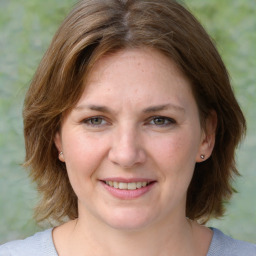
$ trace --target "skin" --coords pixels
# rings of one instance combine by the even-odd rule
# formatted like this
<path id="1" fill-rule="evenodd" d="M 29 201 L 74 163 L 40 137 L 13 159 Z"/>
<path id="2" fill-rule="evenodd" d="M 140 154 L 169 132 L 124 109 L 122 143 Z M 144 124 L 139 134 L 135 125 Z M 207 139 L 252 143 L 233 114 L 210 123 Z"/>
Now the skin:
<path id="1" fill-rule="evenodd" d="M 186 195 L 196 162 L 204 161 L 211 155 L 214 144 L 216 121 L 213 117 L 206 120 L 206 129 L 201 128 L 197 105 L 192 93 L 189 80 L 182 74 L 171 60 L 154 49 L 126 49 L 99 59 L 89 75 L 85 89 L 75 108 L 64 117 L 60 131 L 56 135 L 55 142 L 58 150 L 63 152 L 59 159 L 65 163 L 71 184 L 78 198 L 79 218 L 54 229 L 53 234 L 54 242 L 59 255 L 116 255 L 120 256 L 137 255 L 206 255 L 213 235 L 210 230 L 187 219 L 185 215 Z M 128 199 L 117 198 L 110 193 L 102 180 L 127 179 L 148 179 L 154 182 L 148 191 L 139 197 Z M 200 158 L 201 153 L 206 156 L 204 160 Z"/>

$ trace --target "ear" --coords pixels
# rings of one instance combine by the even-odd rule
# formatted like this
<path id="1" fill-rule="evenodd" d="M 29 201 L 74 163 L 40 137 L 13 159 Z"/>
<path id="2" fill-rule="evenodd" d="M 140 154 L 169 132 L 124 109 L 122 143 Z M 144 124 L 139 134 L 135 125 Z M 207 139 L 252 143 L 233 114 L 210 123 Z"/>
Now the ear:
<path id="1" fill-rule="evenodd" d="M 62 147 L 61 135 L 60 132 L 57 132 L 55 135 L 54 142 L 56 147 L 58 151 L 59 152 L 58 157 L 60 161 L 65 162 L 64 156 L 63 152 Z"/>
<path id="2" fill-rule="evenodd" d="M 204 161 L 210 157 L 214 147 L 215 143 L 215 139 L 217 124 L 217 115 L 215 111 L 213 110 L 212 110 L 207 118 L 205 122 L 205 126 L 203 132 L 202 131 L 201 141 L 198 153 L 196 158 L 196 162 L 200 162 Z"/>

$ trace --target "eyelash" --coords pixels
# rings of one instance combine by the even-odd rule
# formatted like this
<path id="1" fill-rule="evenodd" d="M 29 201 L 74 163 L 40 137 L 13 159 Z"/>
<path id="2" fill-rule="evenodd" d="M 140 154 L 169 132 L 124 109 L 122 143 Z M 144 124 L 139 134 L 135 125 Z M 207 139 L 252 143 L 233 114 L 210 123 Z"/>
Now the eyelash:
<path id="1" fill-rule="evenodd" d="M 83 123 L 92 127 L 100 127 L 107 124 L 107 121 L 103 118 L 105 117 L 97 116 L 93 116 L 95 117 L 91 117 L 86 119 L 82 121 Z M 100 123 L 101 124 L 93 124 L 92 121 L 97 119 L 99 119 L 104 122 L 105 122 L 104 124 Z"/>
<path id="2" fill-rule="evenodd" d="M 159 127 L 167 127 L 171 125 L 176 124 L 176 121 L 173 119 L 168 117 L 162 116 L 153 116 L 148 119 L 146 123 L 147 124 Z M 83 123 L 92 127 L 101 127 L 107 125 L 108 123 L 105 119 L 104 117 L 100 116 L 95 116 L 86 119 L 82 121 Z M 150 123 L 156 121 L 158 119 L 160 119 L 165 122 L 162 124 Z M 99 119 L 101 121 L 100 124 L 93 124 L 92 121 L 98 120 L 96 119 Z M 104 122 L 104 124 L 101 123 Z"/>
<path id="3" fill-rule="evenodd" d="M 177 123 L 176 122 L 174 119 L 168 117 L 162 116 L 155 116 L 153 117 L 152 117 L 148 120 L 151 122 L 149 122 L 150 124 L 153 120 L 153 123 L 156 119 L 160 119 L 164 121 L 164 123 L 162 124 L 157 124 L 155 123 L 151 125 L 156 125 L 158 127 L 166 127 Z"/>

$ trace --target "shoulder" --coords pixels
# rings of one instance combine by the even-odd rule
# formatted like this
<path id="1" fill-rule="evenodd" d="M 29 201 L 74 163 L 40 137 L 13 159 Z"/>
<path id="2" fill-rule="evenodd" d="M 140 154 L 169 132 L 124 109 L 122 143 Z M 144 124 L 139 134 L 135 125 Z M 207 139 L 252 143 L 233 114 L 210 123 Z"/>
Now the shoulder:
<path id="1" fill-rule="evenodd" d="M 219 230 L 214 228 L 212 228 L 213 232 L 214 232 L 212 240 L 207 256 L 256 256 L 256 244 L 252 244 L 244 241 L 236 240 L 224 234 Z"/>
<path id="2" fill-rule="evenodd" d="M 42 232 L 39 232 L 30 237 L 27 238 L 23 240 L 18 240 L 10 242 L 7 243 L 0 246 L 0 255 L 3 256 L 35 256 L 35 255 L 39 256 L 44 255 L 53 256 L 57 256 L 57 254 L 53 243 L 52 236 L 52 229 L 49 229 Z"/>

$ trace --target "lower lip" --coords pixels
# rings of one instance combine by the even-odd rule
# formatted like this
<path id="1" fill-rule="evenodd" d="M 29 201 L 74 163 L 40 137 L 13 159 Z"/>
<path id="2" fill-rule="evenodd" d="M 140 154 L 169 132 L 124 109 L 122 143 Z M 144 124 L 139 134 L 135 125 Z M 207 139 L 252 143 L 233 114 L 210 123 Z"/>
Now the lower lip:
<path id="1" fill-rule="evenodd" d="M 156 182 L 153 182 L 145 187 L 140 188 L 133 190 L 123 190 L 112 187 L 108 185 L 103 182 L 102 183 L 103 185 L 106 190 L 113 196 L 119 199 L 127 200 L 134 199 L 138 198 L 142 196 L 148 192 L 152 189 L 155 183 Z"/>

